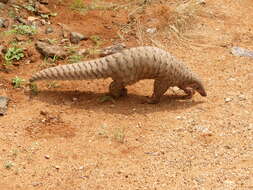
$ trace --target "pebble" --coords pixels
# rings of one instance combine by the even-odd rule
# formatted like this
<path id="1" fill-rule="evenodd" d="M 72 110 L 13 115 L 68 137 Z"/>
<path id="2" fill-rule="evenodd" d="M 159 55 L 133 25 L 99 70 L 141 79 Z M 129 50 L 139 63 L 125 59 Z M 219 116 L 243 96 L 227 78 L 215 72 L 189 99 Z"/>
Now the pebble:
<path id="1" fill-rule="evenodd" d="M 76 102 L 78 99 L 79 98 L 73 97 L 72 100 L 74 102 Z"/>
<path id="2" fill-rule="evenodd" d="M 37 17 L 29 16 L 28 16 L 27 20 L 30 22 L 32 22 L 36 20 L 38 20 L 38 18 Z"/>
<path id="3" fill-rule="evenodd" d="M 246 100 L 246 98 L 243 94 L 239 94 L 241 95 L 238 95 L 238 98 L 241 102 L 242 101 Z"/>
<path id="4" fill-rule="evenodd" d="M 47 27 L 45 31 L 45 34 L 53 33 L 53 28 L 51 27 Z"/>
<path id="5" fill-rule="evenodd" d="M 70 39 L 71 43 L 77 44 L 82 40 L 87 40 L 88 38 L 82 34 L 77 32 L 71 32 L 70 35 Z"/>
<path id="6" fill-rule="evenodd" d="M 48 155 L 43 156 L 47 159 L 50 159 L 50 156 Z"/>
<path id="7" fill-rule="evenodd" d="M 86 49 L 81 49 L 79 50 L 78 50 L 77 54 L 81 56 L 82 54 L 84 56 L 89 54 L 89 51 Z"/>
<path id="8" fill-rule="evenodd" d="M 195 129 L 199 132 L 206 133 L 204 134 L 210 133 L 210 131 L 207 127 L 203 126 L 195 126 Z"/>
<path id="9" fill-rule="evenodd" d="M 227 103 L 232 101 L 232 98 L 225 98 L 225 102 Z"/>
<path id="10" fill-rule="evenodd" d="M 0 28 L 7 28 L 9 24 L 7 19 L 3 18 L 0 18 Z"/>
<path id="11" fill-rule="evenodd" d="M 43 183 L 38 182 L 34 182 L 31 184 L 35 187 L 41 185 Z"/>
<path id="12" fill-rule="evenodd" d="M 197 0 L 198 4 L 206 4 L 206 1 L 204 0 Z"/>
<path id="13" fill-rule="evenodd" d="M 48 4 L 49 3 L 48 0 L 40 0 L 38 1 L 42 4 Z"/>
<path id="14" fill-rule="evenodd" d="M 38 12 L 38 13 L 43 14 L 50 14 L 50 10 L 45 6 L 43 4 L 37 3 L 36 2 L 35 7 Z"/>
<path id="15" fill-rule="evenodd" d="M 4 51 L 5 47 L 2 45 L 0 45 L 0 55 L 4 53 Z"/>
<path id="16" fill-rule="evenodd" d="M 20 42 L 23 41 L 27 41 L 28 40 L 27 36 L 21 35 L 16 35 L 15 37 L 16 41 Z"/>
<path id="17" fill-rule="evenodd" d="M 19 16 L 15 18 L 19 23 L 26 25 L 28 24 L 28 21 L 23 18 Z"/>
<path id="18" fill-rule="evenodd" d="M 2 115 L 2 116 L 6 114 L 8 106 L 9 98 L 4 96 L 0 96 L 0 115 Z"/>
<path id="19" fill-rule="evenodd" d="M 148 33 L 152 34 L 156 32 L 157 30 L 157 28 L 149 28 L 145 31 Z"/>

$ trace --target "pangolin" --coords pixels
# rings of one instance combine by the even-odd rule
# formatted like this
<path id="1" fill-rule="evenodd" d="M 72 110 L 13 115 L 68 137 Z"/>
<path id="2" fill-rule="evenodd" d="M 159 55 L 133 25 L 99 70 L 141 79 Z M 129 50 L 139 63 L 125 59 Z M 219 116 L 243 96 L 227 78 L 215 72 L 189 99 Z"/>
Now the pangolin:
<path id="1" fill-rule="evenodd" d="M 131 85 L 143 79 L 154 79 L 154 87 L 152 97 L 147 101 L 150 103 L 159 103 L 161 96 L 169 89 L 167 88 L 176 86 L 181 89 L 186 93 L 186 97 L 191 98 L 196 91 L 202 96 L 207 96 L 207 95 L 202 82 L 199 77 L 195 74 L 181 62 L 178 60 L 168 52 L 160 48 L 149 46 L 140 46 L 122 50 L 117 53 L 109 55 L 108 56 L 88 61 L 79 62 L 72 64 L 60 65 L 42 70 L 36 73 L 31 77 L 30 82 L 33 82 L 39 80 L 72 80 L 93 79 L 112 78 L 112 82 L 109 86 L 109 95 L 115 98 L 127 95 L 126 85 Z"/>

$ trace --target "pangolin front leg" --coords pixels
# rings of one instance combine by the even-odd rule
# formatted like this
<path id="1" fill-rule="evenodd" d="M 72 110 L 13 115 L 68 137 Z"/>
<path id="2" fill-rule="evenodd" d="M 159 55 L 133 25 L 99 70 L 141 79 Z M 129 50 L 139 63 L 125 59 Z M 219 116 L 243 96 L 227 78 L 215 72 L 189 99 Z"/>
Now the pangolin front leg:
<path id="1" fill-rule="evenodd" d="M 147 103 L 152 104 L 154 104 L 159 103 L 161 98 L 168 89 L 169 87 L 169 85 L 166 80 L 158 79 L 157 78 L 154 82 L 154 88 L 152 96 L 147 101 Z"/>
<path id="2" fill-rule="evenodd" d="M 109 95 L 116 99 L 122 96 L 127 96 L 127 90 L 122 82 L 120 82 L 113 80 L 115 81 L 112 81 L 109 87 Z"/>

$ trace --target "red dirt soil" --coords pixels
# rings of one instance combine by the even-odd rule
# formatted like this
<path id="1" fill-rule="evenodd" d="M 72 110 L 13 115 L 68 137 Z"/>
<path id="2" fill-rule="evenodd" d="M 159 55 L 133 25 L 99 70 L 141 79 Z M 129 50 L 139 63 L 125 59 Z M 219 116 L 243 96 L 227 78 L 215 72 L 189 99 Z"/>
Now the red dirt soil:
<path id="1" fill-rule="evenodd" d="M 28 55 L 8 72 L 0 72 L 0 95 L 6 95 L 11 99 L 7 114 L 0 117 L 0 190 L 18 189 L 22 190 L 39 189 L 52 190 L 117 189 L 155 189 L 159 190 L 180 189 L 253 189 L 253 95 L 253 85 L 252 58 L 236 57 L 230 53 L 231 46 L 239 46 L 253 50 L 253 22 L 253 4 L 252 0 L 238 1 L 220 0 L 208 1 L 182 23 L 182 33 L 177 33 L 169 27 L 175 21 L 173 15 L 178 4 L 185 1 L 152 1 L 145 6 L 125 1 L 108 1 L 117 4 L 130 6 L 126 9 L 122 8 L 115 10 L 91 10 L 84 14 L 70 9 L 71 1 L 50 1 L 47 7 L 58 15 L 50 20 L 55 31 L 51 34 L 38 33 L 33 39 L 49 38 L 61 39 L 61 28 L 58 23 L 64 24 L 70 31 L 77 31 L 88 36 L 97 35 L 104 39 L 101 48 L 124 41 L 128 47 L 140 45 L 150 45 L 162 47 L 184 62 L 203 79 L 208 96 L 202 98 L 198 93 L 190 100 L 181 100 L 174 98 L 175 93 L 170 89 L 158 105 L 142 104 L 146 96 L 151 96 L 153 81 L 145 80 L 128 87 L 129 95 L 114 102 L 101 103 L 99 99 L 107 92 L 110 80 L 72 81 L 57 82 L 58 88 L 47 88 L 48 82 L 38 82 L 39 91 L 38 95 L 31 95 L 26 88 L 17 89 L 12 87 L 11 80 L 15 75 L 28 80 L 31 74 L 41 69 L 40 65 L 44 60 L 35 49 L 33 43 L 28 46 Z M 88 48 L 94 46 L 91 40 L 80 42 L 80 48 Z M 158 30 L 153 34 L 147 33 L 145 29 L 154 27 Z M 2 13 L 1 17 L 7 17 L 10 4 Z M 10 39 L 1 39 L 2 44 L 7 45 Z M 28 59 L 32 60 L 30 64 L 25 64 Z M 56 64 L 67 63 L 63 60 Z M 45 25 L 40 28 L 44 31 Z"/>

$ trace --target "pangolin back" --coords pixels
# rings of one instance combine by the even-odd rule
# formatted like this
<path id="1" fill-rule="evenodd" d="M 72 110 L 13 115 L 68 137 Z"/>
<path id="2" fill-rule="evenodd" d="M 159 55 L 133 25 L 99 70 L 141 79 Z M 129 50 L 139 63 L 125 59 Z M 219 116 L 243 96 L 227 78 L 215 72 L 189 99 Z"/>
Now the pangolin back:
<path id="1" fill-rule="evenodd" d="M 187 67 L 178 61 L 169 53 L 161 49 L 154 47 L 146 46 L 138 47 L 126 49 L 117 53 L 101 58 L 93 60 L 80 62 L 72 64 L 62 65 L 57 66 L 45 69 L 40 71 L 36 73 L 31 77 L 30 82 L 33 82 L 37 80 L 71 80 L 94 79 L 106 78 L 110 77 L 116 80 L 120 80 L 126 84 L 130 84 L 142 79 L 152 79 L 164 77 L 176 83 L 182 80 L 188 80 L 195 76 Z"/>

